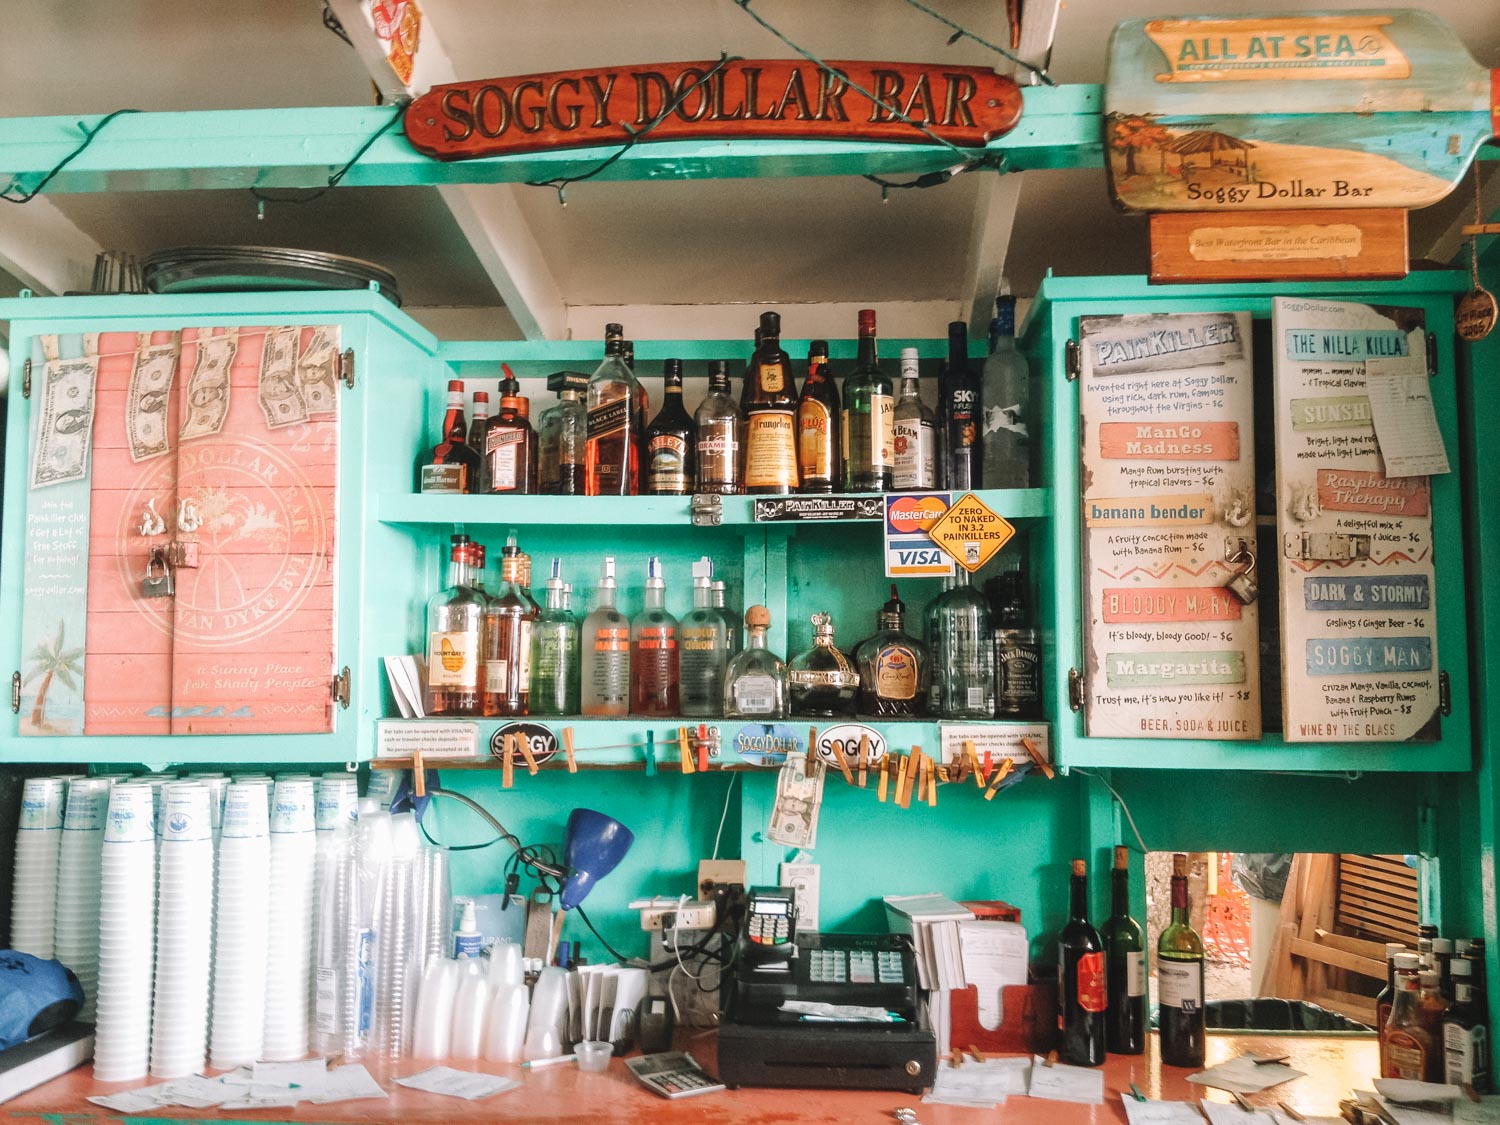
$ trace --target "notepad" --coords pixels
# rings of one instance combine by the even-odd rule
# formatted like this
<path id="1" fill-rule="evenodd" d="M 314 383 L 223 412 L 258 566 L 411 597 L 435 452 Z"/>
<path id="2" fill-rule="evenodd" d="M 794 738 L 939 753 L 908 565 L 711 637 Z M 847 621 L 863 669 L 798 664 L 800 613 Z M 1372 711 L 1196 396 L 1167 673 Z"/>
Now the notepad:
<path id="1" fill-rule="evenodd" d="M 1193 1103 L 1144 1100 L 1140 1100 L 1127 1093 L 1121 1095 L 1129 1125 L 1204 1125 L 1204 1119 Z"/>
<path id="2" fill-rule="evenodd" d="M 1279 1063 L 1259 1063 L 1252 1055 L 1241 1055 L 1189 1076 L 1186 1081 L 1238 1093 L 1254 1093 L 1304 1076 L 1304 1072 Z"/>
<path id="3" fill-rule="evenodd" d="M 1088 1104 L 1102 1104 L 1104 1100 L 1104 1076 L 1102 1070 L 1058 1064 L 1047 1066 L 1041 1057 L 1033 1058 L 1029 1091 L 1030 1097 Z"/>

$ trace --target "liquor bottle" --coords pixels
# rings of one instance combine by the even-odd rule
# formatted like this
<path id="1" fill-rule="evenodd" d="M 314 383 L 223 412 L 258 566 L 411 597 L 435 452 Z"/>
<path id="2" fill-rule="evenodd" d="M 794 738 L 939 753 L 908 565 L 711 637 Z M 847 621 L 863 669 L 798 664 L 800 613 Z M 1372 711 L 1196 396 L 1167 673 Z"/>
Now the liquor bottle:
<path id="1" fill-rule="evenodd" d="M 1425 1082 L 1428 1072 L 1429 1058 L 1437 1048 L 1421 1023 L 1418 972 L 1421 961 L 1418 954 L 1400 954 L 1395 959 L 1396 989 L 1390 1014 L 1380 1038 L 1381 1077 Z"/>
<path id="2" fill-rule="evenodd" d="M 964 491 L 980 487 L 982 478 L 982 448 L 979 430 L 981 407 L 979 382 L 970 369 L 967 357 L 967 326 L 962 320 L 949 323 L 949 356 L 939 378 L 939 438 L 940 446 L 939 487 L 955 491 Z"/>
<path id="3" fill-rule="evenodd" d="M 480 464 L 474 492 L 481 494 L 488 492 L 488 463 L 485 455 L 486 445 L 486 437 L 490 415 L 489 410 L 489 397 L 487 392 L 478 391 L 473 394 L 472 416 L 466 442 L 471 449 L 480 454 Z"/>
<path id="4" fill-rule="evenodd" d="M 637 378 L 634 399 L 634 422 L 633 433 L 638 441 L 644 445 L 644 436 L 649 415 L 649 395 L 644 384 Z M 622 357 L 628 369 L 634 376 L 636 367 L 634 340 L 622 340 Z"/>
<path id="5" fill-rule="evenodd" d="M 700 493 L 727 495 L 743 492 L 741 465 L 741 430 L 743 419 L 731 396 L 727 364 L 723 361 L 716 361 L 711 365 L 708 391 L 694 414 L 695 434 L 696 491 Z"/>
<path id="6" fill-rule="evenodd" d="M 875 310 L 863 309 L 858 312 L 858 354 L 856 368 L 846 377 L 843 388 L 842 443 L 844 467 L 843 490 L 851 492 L 888 492 L 892 488 L 894 401 L 891 379 L 880 368 L 877 355 Z"/>
<path id="7" fill-rule="evenodd" d="M 1203 1066 L 1205 1054 L 1204 968 L 1204 949 L 1200 936 L 1191 928 L 1186 854 L 1174 854 L 1171 884 L 1171 921 L 1158 940 L 1157 962 L 1160 1044 L 1161 1061 L 1165 1065 L 1184 1067 Z"/>
<path id="8" fill-rule="evenodd" d="M 621 325 L 612 323 L 606 326 L 605 358 L 589 381 L 586 397 L 585 491 L 587 495 L 634 495 L 639 491 L 640 387 L 624 358 Z"/>
<path id="9" fill-rule="evenodd" d="M 1376 997 L 1377 1014 L 1377 1035 L 1382 1031 L 1388 1019 L 1395 993 L 1395 957 L 1408 951 L 1403 943 L 1385 943 L 1387 974 L 1386 986 Z"/>
<path id="10" fill-rule="evenodd" d="M 723 615 L 713 606 L 712 561 L 705 555 L 692 566 L 694 608 L 681 620 L 680 687 L 680 706 L 683 717 L 712 718 L 722 716 L 725 678 L 730 652 L 728 633 Z"/>
<path id="11" fill-rule="evenodd" d="M 896 584 L 891 584 L 889 599 L 877 614 L 877 632 L 856 646 L 854 658 L 860 677 L 858 712 L 875 716 L 912 717 L 924 715 L 926 708 L 930 661 L 927 647 L 904 631 L 905 606 L 899 597 Z"/>
<path id="12" fill-rule="evenodd" d="M 788 666 L 790 713 L 797 716 L 836 717 L 854 715 L 860 677 L 851 659 L 835 645 L 833 621 L 828 613 L 816 613 L 810 616 L 814 631 L 812 647 L 793 657 Z"/>
<path id="13" fill-rule="evenodd" d="M 1454 998 L 1450 971 L 1451 963 L 1454 953 L 1454 942 L 1450 939 L 1437 937 L 1432 940 L 1431 953 L 1431 965 L 1438 974 L 1441 994 L 1450 1001 Z"/>
<path id="14" fill-rule="evenodd" d="M 745 618 L 748 634 L 746 647 L 729 661 L 724 687 L 724 713 L 727 718 L 739 718 L 769 721 L 786 717 L 787 671 L 784 662 L 767 648 L 766 632 L 770 624 L 770 615 L 765 606 L 754 605 L 746 611 Z"/>
<path id="15" fill-rule="evenodd" d="M 1438 928 L 1431 924 L 1420 924 L 1418 928 L 1417 954 L 1419 958 L 1419 970 L 1432 966 L 1432 949 L 1433 941 L 1438 937 Z"/>
<path id="16" fill-rule="evenodd" d="M 922 400 L 920 395 L 918 349 L 913 348 L 902 349 L 900 363 L 901 381 L 900 396 L 895 406 L 893 428 L 893 489 L 898 492 L 929 491 L 936 487 L 936 422 L 933 412 Z"/>
<path id="17" fill-rule="evenodd" d="M 522 406 L 528 400 L 515 396 L 505 396 L 501 401 L 499 413 L 490 421 L 486 437 L 486 472 L 491 493 L 533 494 L 537 488 L 537 437 Z"/>
<path id="18" fill-rule="evenodd" d="M 753 334 L 752 358 L 747 364 L 741 383 L 741 394 L 739 402 L 739 408 L 742 418 L 747 415 L 749 403 L 755 383 L 755 364 L 754 357 L 760 350 L 763 340 L 763 330 L 757 325 Z"/>
<path id="19" fill-rule="evenodd" d="M 933 654 L 935 692 L 940 687 L 939 717 L 947 719 L 992 719 L 995 713 L 994 650 L 989 611 L 985 598 L 972 586 L 970 574 L 960 569 L 952 587 L 935 599 L 930 608 L 928 642 Z"/>
<path id="20" fill-rule="evenodd" d="M 498 392 L 500 397 L 520 397 L 520 384 L 509 364 L 501 363 L 503 375 L 498 385 Z"/>
<path id="21" fill-rule="evenodd" d="M 712 605 L 725 624 L 728 653 L 731 657 L 741 649 L 739 637 L 739 617 L 728 610 L 726 603 L 726 584 L 721 580 L 714 580 L 712 584 Z"/>
<path id="22" fill-rule="evenodd" d="M 481 634 L 486 597 L 472 586 L 470 574 L 469 536 L 460 534 L 452 536 L 446 587 L 429 600 L 427 614 L 427 679 L 423 711 L 429 716 L 467 716 L 480 714 L 480 682 Z"/>
<path id="23" fill-rule="evenodd" d="M 1490 1042 L 1487 998 L 1482 987 L 1478 986 L 1474 974 L 1474 964 L 1469 957 L 1457 957 L 1451 965 L 1456 1000 L 1444 1016 L 1441 1025 L 1441 1038 L 1444 1073 L 1441 1081 L 1457 1085 L 1468 1085 L 1481 1095 L 1490 1091 Z"/>
<path id="24" fill-rule="evenodd" d="M 1106 1041 L 1109 1052 L 1140 1055 L 1144 1050 L 1147 1026 L 1146 1017 L 1146 963 L 1144 938 L 1141 926 L 1130 916 L 1128 847 L 1115 846 L 1112 876 L 1112 912 L 1104 927 L 1103 942 L 1106 953 L 1107 1010 L 1106 1017 Z"/>
<path id="25" fill-rule="evenodd" d="M 522 591 L 522 563 L 515 533 L 511 531 L 501 557 L 501 586 L 484 610 L 482 646 L 484 665 L 484 680 L 482 690 L 482 713 L 486 716 L 523 716 L 529 712 L 531 636 L 537 614 L 534 605 Z"/>
<path id="26" fill-rule="evenodd" d="M 464 383 L 453 379 L 448 384 L 448 401 L 443 427 L 443 438 L 422 461 L 418 469 L 418 490 L 423 493 L 453 494 L 472 493 L 476 490 L 480 474 L 480 454 L 467 444 L 468 429 L 464 414 Z"/>
<path id="27" fill-rule="evenodd" d="M 561 580 L 561 558 L 554 558 L 550 576 L 546 584 L 546 607 L 533 627 L 531 635 L 530 684 L 529 710 L 531 714 L 555 716 L 579 714 L 580 710 L 580 625 L 570 607 L 571 587 Z"/>
<path id="28" fill-rule="evenodd" d="M 1449 1007 L 1440 990 L 1440 973 L 1433 969 L 1423 969 L 1418 972 L 1419 993 L 1418 1010 L 1419 1022 L 1433 1043 L 1433 1048 L 1426 1060 L 1426 1082 L 1441 1082 L 1445 1066 L 1443 1050 L 1442 1021 Z"/>
<path id="29" fill-rule="evenodd" d="M 606 555 L 602 577 L 597 588 L 595 607 L 584 619 L 582 631 L 581 686 L 581 711 L 584 716 L 622 717 L 628 714 L 630 701 L 630 624 L 616 608 L 615 557 Z"/>
<path id="30" fill-rule="evenodd" d="M 1106 968 L 1102 943 L 1098 933 L 1088 920 L 1087 865 L 1084 859 L 1074 859 L 1072 863 L 1070 918 L 1059 935 L 1058 948 L 1059 1028 L 1061 1032 L 1060 1058 L 1065 1063 L 1082 1066 L 1096 1066 L 1104 1062 L 1106 1030 Z"/>
<path id="31" fill-rule="evenodd" d="M 466 556 L 469 566 L 469 575 L 470 585 L 484 596 L 486 604 L 490 599 L 487 570 L 486 548 L 481 544 L 470 541 L 466 546 Z"/>
<path id="32" fill-rule="evenodd" d="M 797 410 L 798 460 L 801 493 L 832 493 L 841 478 L 839 427 L 840 423 L 840 406 L 837 386 L 829 371 L 827 340 L 813 340 L 809 346 L 808 375 L 803 386 Z"/>
<path id="33" fill-rule="evenodd" d="M 1006 571 L 997 577 L 991 601 L 996 626 L 994 636 L 996 684 L 996 713 L 999 718 L 1017 720 L 1041 719 L 1041 649 L 1039 631 L 1028 622 L 1024 593 L 1024 575 L 1019 571 Z"/>
<path id="34" fill-rule="evenodd" d="M 792 385 L 789 356 L 780 347 L 780 316 L 774 312 L 763 312 L 761 316 L 761 342 L 755 353 L 747 377 L 749 397 L 745 411 L 747 422 L 744 481 L 748 494 L 791 494 L 798 488 L 797 452 L 795 439 L 797 400 Z"/>
<path id="35" fill-rule="evenodd" d="M 679 708 L 679 673 L 678 620 L 665 609 L 665 588 L 659 557 L 653 556 L 648 560 L 644 607 L 631 623 L 631 714 L 654 717 L 676 716 Z"/>
<path id="36" fill-rule="evenodd" d="M 664 399 L 660 410 L 645 431 L 647 493 L 654 495 L 688 495 L 694 491 L 695 446 L 695 422 L 682 405 L 682 362 L 677 359 L 667 359 L 664 364 Z"/>
<path id="37" fill-rule="evenodd" d="M 548 377 L 547 387 L 559 394 L 559 401 L 541 413 L 538 422 L 538 456 L 540 493 L 552 495 L 585 495 L 586 415 L 585 399 L 589 378 L 577 372 L 563 371 Z"/>
<path id="38" fill-rule="evenodd" d="M 996 315 L 990 326 L 989 354 L 982 367 L 980 388 L 982 465 L 981 482 L 984 488 L 1026 488 L 1030 486 L 1030 445 L 1028 432 L 1030 375 L 1027 363 L 1015 346 L 1015 297 L 1008 295 L 996 297 Z"/>

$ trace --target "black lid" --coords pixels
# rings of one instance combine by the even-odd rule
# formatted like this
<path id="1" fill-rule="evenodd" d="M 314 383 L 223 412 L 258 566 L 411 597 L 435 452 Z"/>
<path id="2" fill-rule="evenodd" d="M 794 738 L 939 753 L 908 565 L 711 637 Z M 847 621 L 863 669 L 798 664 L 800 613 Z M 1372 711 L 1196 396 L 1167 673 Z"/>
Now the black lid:
<path id="1" fill-rule="evenodd" d="M 605 327 L 605 335 L 606 339 L 613 337 L 623 337 L 623 326 L 618 323 L 607 323 Z"/>
<path id="2" fill-rule="evenodd" d="M 962 339 L 966 341 L 968 336 L 968 327 L 966 322 L 961 320 L 957 320 L 949 323 L 948 328 L 948 334 L 950 341 L 958 339 Z"/>
<path id="3" fill-rule="evenodd" d="M 571 371 L 560 371 L 547 376 L 546 388 L 555 392 L 570 391 L 586 391 L 589 380 L 589 375 Z"/>
<path id="4" fill-rule="evenodd" d="M 767 311 L 760 314 L 760 330 L 763 337 L 780 337 L 781 321 L 779 313 L 772 311 Z"/>
<path id="5" fill-rule="evenodd" d="M 683 367 L 681 359 L 669 358 L 664 361 L 663 369 L 666 385 L 681 387 Z"/>
<path id="6" fill-rule="evenodd" d="M 466 534 L 452 534 L 450 537 L 450 544 L 455 546 L 465 544 L 470 542 L 470 537 Z"/>
<path id="7" fill-rule="evenodd" d="M 880 616 L 902 616 L 905 612 L 905 603 L 899 598 L 897 584 L 892 583 L 890 587 L 890 599 L 881 607 Z"/>
<path id="8" fill-rule="evenodd" d="M 826 358 L 829 354 L 829 346 L 827 340 L 811 340 L 809 347 L 809 358 L 820 356 Z"/>
<path id="9" fill-rule="evenodd" d="M 722 378 L 727 381 L 728 377 L 728 362 L 723 360 L 715 360 L 710 363 L 710 379 Z"/>

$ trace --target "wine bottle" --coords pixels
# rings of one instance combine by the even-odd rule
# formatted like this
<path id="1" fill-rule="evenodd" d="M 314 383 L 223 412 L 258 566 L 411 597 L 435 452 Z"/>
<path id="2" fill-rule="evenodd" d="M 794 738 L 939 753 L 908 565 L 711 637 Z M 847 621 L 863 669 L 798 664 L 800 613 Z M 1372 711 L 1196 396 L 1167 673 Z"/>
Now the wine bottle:
<path id="1" fill-rule="evenodd" d="M 1081 858 L 1072 861 L 1070 919 L 1061 932 L 1058 943 L 1060 1057 L 1066 1064 L 1095 1066 L 1104 1062 L 1106 1031 L 1106 968 L 1102 943 L 1098 931 L 1088 922 L 1087 863 Z"/>
<path id="2" fill-rule="evenodd" d="M 1159 937 L 1157 966 L 1161 1062 L 1166 1065 L 1182 1067 L 1200 1067 L 1205 1062 L 1204 983 L 1203 979 L 1204 951 L 1202 940 L 1190 923 L 1186 854 L 1174 854 L 1171 884 L 1171 923 Z"/>
<path id="3" fill-rule="evenodd" d="M 1103 940 L 1106 951 L 1106 974 L 1108 1001 L 1106 1025 L 1107 1046 L 1112 1053 L 1141 1054 L 1144 1049 L 1146 1033 L 1146 975 L 1144 938 L 1141 926 L 1130 915 L 1128 864 L 1129 850 L 1118 845 L 1114 850 L 1114 865 L 1112 873 L 1112 914 L 1105 924 Z"/>

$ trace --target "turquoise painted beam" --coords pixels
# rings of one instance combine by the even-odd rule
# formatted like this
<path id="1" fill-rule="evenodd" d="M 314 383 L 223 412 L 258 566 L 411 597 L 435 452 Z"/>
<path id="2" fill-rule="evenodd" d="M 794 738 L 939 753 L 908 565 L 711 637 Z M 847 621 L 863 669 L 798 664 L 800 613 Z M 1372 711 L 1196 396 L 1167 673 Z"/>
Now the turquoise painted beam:
<path id="1" fill-rule="evenodd" d="M 248 188 L 280 189 L 321 187 L 391 116 L 389 107 L 312 108 L 128 114 L 111 121 L 84 151 L 47 185 L 47 193 Z M 630 151 L 597 178 L 615 180 L 748 178 L 872 174 L 900 176 L 935 171 L 956 163 L 951 150 L 929 144 L 747 140 L 645 143 Z M 528 182 L 582 174 L 616 150 L 612 148 L 577 149 L 454 162 L 434 161 L 411 148 L 397 127 L 374 142 L 342 182 L 350 187 Z M 1089 85 L 1025 88 L 1025 110 L 1019 127 L 989 145 L 990 154 L 1003 154 L 1010 169 L 1102 166 L 1100 87 Z M 81 123 L 93 128 L 101 117 L 0 118 L 0 182 L 27 191 L 82 141 Z"/>

